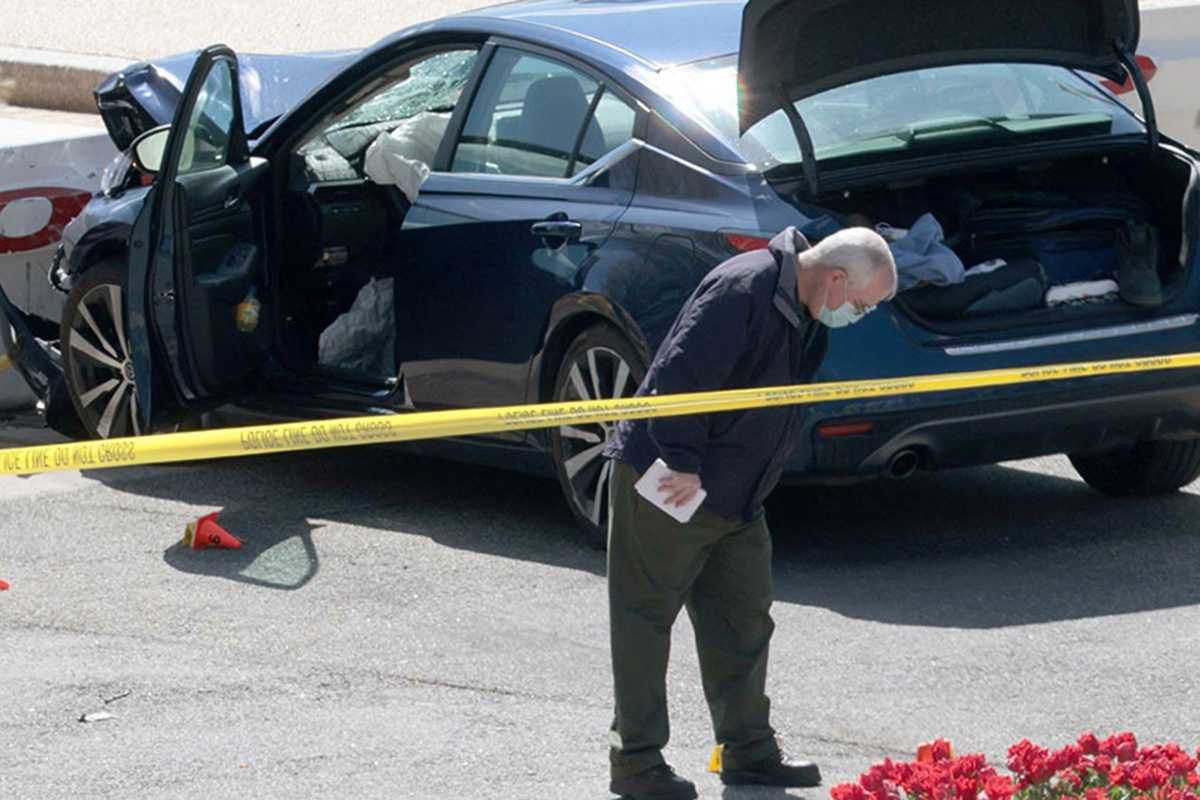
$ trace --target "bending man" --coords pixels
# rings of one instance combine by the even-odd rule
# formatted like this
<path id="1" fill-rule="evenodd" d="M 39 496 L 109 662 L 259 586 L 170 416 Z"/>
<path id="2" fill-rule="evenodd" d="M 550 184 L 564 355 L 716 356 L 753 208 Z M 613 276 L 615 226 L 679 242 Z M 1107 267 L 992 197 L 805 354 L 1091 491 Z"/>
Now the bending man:
<path id="1" fill-rule="evenodd" d="M 717 742 L 723 745 L 723 783 L 811 787 L 821 780 L 816 764 L 791 759 L 781 751 L 769 721 L 769 700 L 764 690 L 771 633 L 771 545 L 762 503 L 777 482 L 798 435 L 803 409 L 790 405 L 711 414 L 621 421 L 605 453 L 613 460 L 607 568 L 616 713 L 611 730 L 611 791 L 624 797 L 684 800 L 696 797 L 695 786 L 668 767 L 662 753 L 669 734 L 665 687 L 671 629 L 680 609 L 686 605 L 694 628 L 703 684 Z M 768 249 L 739 255 L 712 269 L 683 306 L 638 391 L 638 396 L 809 383 L 827 349 L 828 329 L 854 323 L 897 291 L 893 258 L 884 240 L 868 228 L 848 228 L 812 246 L 792 227 L 772 238 Z M 667 505 L 686 505 L 702 487 L 708 494 L 691 520 L 683 524 L 635 493 L 634 482 L 660 457 L 670 470 L 657 489 Z"/>

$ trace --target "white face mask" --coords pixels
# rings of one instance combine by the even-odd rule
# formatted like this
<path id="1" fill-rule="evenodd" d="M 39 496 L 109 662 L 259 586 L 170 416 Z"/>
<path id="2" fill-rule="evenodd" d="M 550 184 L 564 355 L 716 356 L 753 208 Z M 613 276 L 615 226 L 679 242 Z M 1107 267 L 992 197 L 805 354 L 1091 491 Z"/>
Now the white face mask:
<path id="1" fill-rule="evenodd" d="M 826 295 L 818 313 L 818 321 L 831 328 L 839 328 L 853 324 L 863 318 L 870 309 L 866 308 L 860 310 L 846 298 L 842 305 L 832 310 L 827 307 L 829 288 L 827 287 Z"/>

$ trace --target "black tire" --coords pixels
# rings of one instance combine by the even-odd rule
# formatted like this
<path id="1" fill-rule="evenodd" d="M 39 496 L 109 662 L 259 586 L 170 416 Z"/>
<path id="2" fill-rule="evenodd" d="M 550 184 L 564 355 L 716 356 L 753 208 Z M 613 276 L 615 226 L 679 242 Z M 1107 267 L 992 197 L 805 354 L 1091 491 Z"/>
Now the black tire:
<path id="1" fill-rule="evenodd" d="M 136 375 L 130 355 L 127 320 L 126 276 L 123 262 L 106 261 L 99 263 L 83 274 L 71 290 L 63 308 L 60 336 L 60 346 L 67 392 L 89 438 L 107 438 L 138 435 L 144 432 L 137 412 Z"/>
<path id="2" fill-rule="evenodd" d="M 603 422 L 576 426 L 562 426 L 551 431 L 552 454 L 559 481 L 571 511 L 591 543 L 603 549 L 607 538 L 608 493 L 611 464 L 601 454 L 617 423 Z M 628 397 L 635 392 L 645 373 L 645 366 L 637 351 L 620 333 L 607 325 L 598 325 L 587 329 L 575 338 L 563 356 L 555 381 L 553 398 L 555 402 L 587 401 Z"/>
<path id="3" fill-rule="evenodd" d="M 1200 475 L 1200 439 L 1181 440 L 1153 440 L 1101 450 L 1068 455 L 1071 463 L 1085 482 L 1102 493 L 1117 496 L 1149 495 L 1174 491 L 1190 483 Z"/>

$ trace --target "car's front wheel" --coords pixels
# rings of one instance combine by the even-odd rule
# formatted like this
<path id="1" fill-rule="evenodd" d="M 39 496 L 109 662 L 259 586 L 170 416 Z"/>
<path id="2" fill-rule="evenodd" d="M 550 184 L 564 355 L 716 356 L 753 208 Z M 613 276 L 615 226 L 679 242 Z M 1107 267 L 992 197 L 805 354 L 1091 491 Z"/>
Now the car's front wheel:
<path id="1" fill-rule="evenodd" d="M 561 426 L 551 431 L 551 447 L 558 477 L 574 517 L 594 544 L 603 548 L 607 535 L 608 495 L 611 463 L 603 457 L 603 451 L 615 426 L 615 421 Z M 630 397 L 637 390 L 646 369 L 633 346 L 616 330 L 606 325 L 597 325 L 586 330 L 574 339 L 564 355 L 556 379 L 553 398 L 556 402 L 589 401 Z"/>
<path id="2" fill-rule="evenodd" d="M 131 357 L 130 342 L 127 333 L 125 274 L 120 264 L 105 261 L 85 272 L 70 292 L 63 308 L 60 345 L 67 388 L 73 405 L 88 435 L 93 438 L 109 438 L 142 434 L 137 407 L 137 377 Z"/>
<path id="3" fill-rule="evenodd" d="M 1181 440 L 1152 440 L 1095 451 L 1071 454 L 1070 461 L 1085 482 L 1102 493 L 1119 496 L 1146 495 L 1173 491 L 1187 485 L 1200 476 L 1200 439 Z"/>

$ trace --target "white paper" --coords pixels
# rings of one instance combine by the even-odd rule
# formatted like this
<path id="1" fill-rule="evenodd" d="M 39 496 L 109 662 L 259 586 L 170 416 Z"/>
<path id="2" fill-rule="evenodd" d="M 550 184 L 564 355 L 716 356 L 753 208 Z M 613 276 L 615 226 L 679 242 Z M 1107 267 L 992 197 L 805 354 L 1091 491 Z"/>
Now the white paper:
<path id="1" fill-rule="evenodd" d="M 665 500 L 669 497 L 670 493 L 660 491 L 659 486 L 661 480 L 671 475 L 672 471 L 661 458 L 656 460 L 638 480 L 635 484 L 635 490 L 643 497 L 681 523 L 685 523 L 690 520 L 705 498 L 707 493 L 702 487 L 690 501 L 680 506 L 666 504 Z"/>

